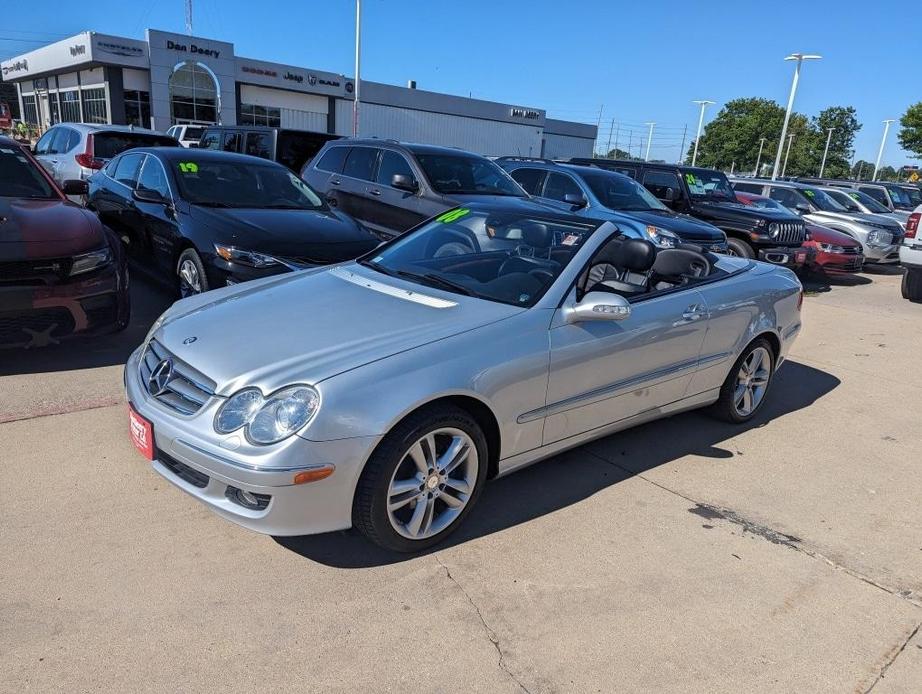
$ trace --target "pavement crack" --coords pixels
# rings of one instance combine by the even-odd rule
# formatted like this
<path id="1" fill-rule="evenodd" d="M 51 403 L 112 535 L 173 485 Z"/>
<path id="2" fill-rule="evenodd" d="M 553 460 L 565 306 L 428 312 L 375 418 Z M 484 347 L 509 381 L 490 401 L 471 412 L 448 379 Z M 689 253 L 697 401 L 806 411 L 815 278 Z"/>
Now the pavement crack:
<path id="1" fill-rule="evenodd" d="M 507 666 L 505 662 L 505 654 L 502 649 L 500 641 L 495 632 L 486 621 L 480 608 L 467 591 L 457 580 L 452 574 L 450 569 L 439 557 L 434 555 L 435 561 L 445 570 L 446 576 L 461 592 L 474 610 L 482 626 L 485 633 L 498 654 L 498 666 L 521 690 L 527 694 L 531 694 L 530 690 L 515 676 Z"/>
<path id="2" fill-rule="evenodd" d="M 774 529 L 768 526 L 757 523 L 732 510 L 719 507 L 690 497 L 629 469 L 591 451 L 587 451 L 593 457 L 612 466 L 633 477 L 637 477 L 645 482 L 695 505 L 688 511 L 707 519 L 720 519 L 740 526 L 744 532 L 776 544 L 781 545 L 825 563 L 833 568 L 888 594 L 908 602 L 915 607 L 922 608 L 922 597 L 911 590 L 897 588 L 881 584 L 873 579 L 826 556 L 820 552 L 805 546 L 801 538 Z"/>
<path id="3" fill-rule="evenodd" d="M 904 651 L 910 642 L 922 628 L 922 622 L 920 622 L 909 634 L 895 650 L 890 658 L 885 662 L 877 676 L 870 686 L 864 690 L 864 694 L 867 694 L 873 690 L 880 681 L 884 679 L 886 673 L 896 660 Z"/>

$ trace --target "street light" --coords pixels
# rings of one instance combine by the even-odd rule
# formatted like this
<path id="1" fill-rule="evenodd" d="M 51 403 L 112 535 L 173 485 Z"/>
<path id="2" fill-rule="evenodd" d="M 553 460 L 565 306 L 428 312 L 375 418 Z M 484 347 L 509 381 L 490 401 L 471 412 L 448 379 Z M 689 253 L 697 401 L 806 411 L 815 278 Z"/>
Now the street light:
<path id="1" fill-rule="evenodd" d="M 656 122 L 649 122 L 645 125 L 649 125 L 649 131 L 644 161 L 649 161 L 650 149 L 651 149 L 652 139 L 654 129 Z"/>
<path id="2" fill-rule="evenodd" d="M 753 174 L 754 178 L 758 176 L 759 168 L 760 163 L 764 145 L 766 138 L 762 137 L 760 140 L 760 145 L 756 163 L 755 168 Z"/>
<path id="3" fill-rule="evenodd" d="M 705 110 L 707 106 L 715 103 L 714 101 L 704 100 L 696 100 L 691 102 L 700 105 L 700 113 L 692 161 L 691 166 L 695 167 L 699 143 L 702 129 Z"/>
<path id="4" fill-rule="evenodd" d="M 890 124 L 894 122 L 894 119 L 883 120 L 884 126 L 885 126 L 878 154 L 873 175 L 871 180 L 876 182 L 887 137 L 890 126 Z"/>
<path id="5" fill-rule="evenodd" d="M 818 177 L 821 178 L 823 177 L 824 170 L 828 152 L 830 145 L 832 134 L 837 128 L 828 128 L 828 135 L 822 159 Z"/>
<path id="6" fill-rule="evenodd" d="M 784 178 L 786 171 L 786 167 L 788 162 L 788 158 L 790 153 L 791 146 L 795 135 L 793 133 L 788 136 L 788 141 L 787 150 L 785 155 L 783 168 L 782 170 L 781 177 Z"/>
<path id="7" fill-rule="evenodd" d="M 355 80 L 354 91 L 353 114 L 353 136 L 357 137 L 359 133 L 359 120 L 360 86 L 361 82 L 360 75 L 361 37 L 361 0 L 356 0 L 356 17 L 355 40 Z"/>
<path id="8" fill-rule="evenodd" d="M 786 111 L 773 170 L 771 180 L 777 180 L 779 168 L 781 164 L 781 154 L 787 132 L 788 125 L 792 110 L 800 73 L 801 65 L 804 60 L 818 59 L 822 56 L 808 54 L 794 53 L 785 58 L 786 61 L 795 60 L 797 61 Z"/>

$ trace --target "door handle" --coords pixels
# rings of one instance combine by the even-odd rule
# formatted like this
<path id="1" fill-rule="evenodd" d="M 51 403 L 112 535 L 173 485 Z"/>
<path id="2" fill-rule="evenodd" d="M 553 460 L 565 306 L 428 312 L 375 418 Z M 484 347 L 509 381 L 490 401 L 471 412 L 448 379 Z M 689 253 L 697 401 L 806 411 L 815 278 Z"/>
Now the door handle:
<path id="1" fill-rule="evenodd" d="M 341 180 L 332 179 L 330 182 L 331 185 L 341 185 Z"/>
<path id="2" fill-rule="evenodd" d="M 694 304 L 687 307 L 681 316 L 685 322 L 697 321 L 706 316 L 706 311 L 702 305 L 698 304 Z"/>
<path id="3" fill-rule="evenodd" d="M 372 189 L 368 191 L 370 192 L 369 193 L 374 196 L 379 196 L 383 193 L 378 189 Z"/>

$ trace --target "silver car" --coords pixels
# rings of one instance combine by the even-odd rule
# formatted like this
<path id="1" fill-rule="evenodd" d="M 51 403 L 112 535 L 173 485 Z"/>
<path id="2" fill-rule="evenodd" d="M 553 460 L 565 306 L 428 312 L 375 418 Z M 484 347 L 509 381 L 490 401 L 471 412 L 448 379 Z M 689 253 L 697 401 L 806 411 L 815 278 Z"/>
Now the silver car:
<path id="1" fill-rule="evenodd" d="M 802 286 L 791 271 L 750 260 L 681 249 L 658 249 L 647 240 L 624 239 L 612 222 L 589 221 L 530 202 L 511 200 L 457 207 L 387 243 L 357 261 L 224 288 L 179 301 L 159 318 L 125 367 L 131 438 L 158 473 L 226 518 L 258 532 L 279 535 L 313 534 L 356 526 L 373 541 L 395 551 L 416 551 L 438 542 L 460 524 L 489 480 L 586 442 L 647 421 L 705 406 L 729 422 L 746 422 L 761 410 L 776 371 L 801 328 Z"/>
<path id="2" fill-rule="evenodd" d="M 45 167 L 56 181 L 61 184 L 66 180 L 85 180 L 105 166 L 108 161 L 123 151 L 137 147 L 180 146 L 176 139 L 158 132 L 129 126 L 64 123 L 53 126 L 39 139 L 34 148 L 34 153 L 39 162 Z"/>
<path id="3" fill-rule="evenodd" d="M 865 193 L 856 189 L 845 189 L 841 187 L 826 186 L 820 188 L 842 206 L 850 213 L 870 214 L 896 221 L 904 231 L 909 217 L 910 212 L 902 210 L 890 210 L 879 202 Z"/>

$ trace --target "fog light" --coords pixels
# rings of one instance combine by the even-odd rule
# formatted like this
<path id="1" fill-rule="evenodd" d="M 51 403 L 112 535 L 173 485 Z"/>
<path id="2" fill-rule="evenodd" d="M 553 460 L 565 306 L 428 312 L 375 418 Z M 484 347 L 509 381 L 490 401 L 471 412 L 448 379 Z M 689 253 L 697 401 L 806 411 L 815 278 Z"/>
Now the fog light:
<path id="1" fill-rule="evenodd" d="M 226 497 L 235 503 L 249 509 L 256 510 L 263 510 L 268 506 L 271 496 L 269 495 L 254 493 L 229 486 L 226 491 Z"/>

